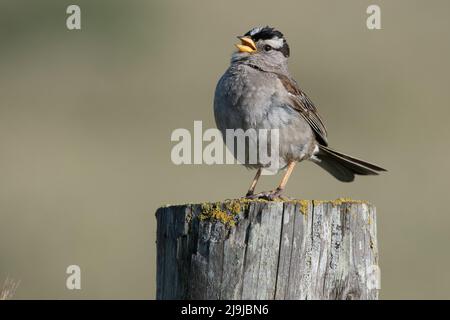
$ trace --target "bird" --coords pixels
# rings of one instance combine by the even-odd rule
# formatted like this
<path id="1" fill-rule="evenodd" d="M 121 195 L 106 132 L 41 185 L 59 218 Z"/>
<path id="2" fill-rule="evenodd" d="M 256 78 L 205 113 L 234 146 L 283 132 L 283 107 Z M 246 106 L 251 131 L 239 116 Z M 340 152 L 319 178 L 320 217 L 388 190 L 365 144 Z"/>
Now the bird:
<path id="1" fill-rule="evenodd" d="M 286 170 L 277 188 L 270 191 L 255 193 L 255 189 L 262 172 L 268 165 L 260 161 L 248 162 L 248 151 L 243 165 L 250 169 L 258 169 L 245 197 L 253 199 L 260 198 L 271 200 L 282 198 L 288 180 L 297 163 L 308 160 L 318 165 L 341 182 L 353 182 L 356 175 L 377 175 L 387 169 L 335 150 L 328 146 L 328 134 L 323 120 L 314 104 L 289 73 L 288 66 L 288 59 L 290 55 L 290 48 L 283 34 L 273 27 L 266 26 L 253 28 L 242 36 L 238 36 L 240 43 L 236 44 L 237 50 L 232 54 L 230 65 L 217 83 L 214 98 L 214 116 L 217 127 L 225 140 L 227 130 L 245 130 L 278 129 L 278 142 L 279 162 L 275 172 Z M 246 141 L 248 148 L 258 148 L 262 143 L 271 143 L 258 137 Z M 236 158 L 236 149 L 231 152 Z"/>

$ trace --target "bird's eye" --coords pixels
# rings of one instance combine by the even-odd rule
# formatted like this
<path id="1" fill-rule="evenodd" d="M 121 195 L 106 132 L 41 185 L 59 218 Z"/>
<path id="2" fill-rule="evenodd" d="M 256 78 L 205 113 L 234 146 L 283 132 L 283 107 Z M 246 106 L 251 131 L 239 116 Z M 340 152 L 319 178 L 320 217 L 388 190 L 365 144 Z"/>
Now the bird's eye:
<path id="1" fill-rule="evenodd" d="M 265 45 L 264 48 L 265 51 L 267 52 L 272 50 L 272 47 L 269 45 Z"/>

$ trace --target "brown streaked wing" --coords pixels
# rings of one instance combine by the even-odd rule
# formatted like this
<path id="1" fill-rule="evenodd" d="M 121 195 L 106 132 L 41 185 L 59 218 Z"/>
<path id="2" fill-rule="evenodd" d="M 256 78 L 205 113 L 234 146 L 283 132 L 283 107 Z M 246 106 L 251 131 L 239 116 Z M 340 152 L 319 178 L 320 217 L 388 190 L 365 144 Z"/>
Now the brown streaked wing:
<path id="1" fill-rule="evenodd" d="M 328 145 L 326 128 L 313 103 L 309 98 L 297 85 L 295 81 L 287 76 L 281 74 L 277 74 L 278 78 L 282 83 L 285 88 L 291 95 L 292 107 L 300 113 L 305 119 L 314 131 L 317 139 L 319 143 L 325 146 Z"/>

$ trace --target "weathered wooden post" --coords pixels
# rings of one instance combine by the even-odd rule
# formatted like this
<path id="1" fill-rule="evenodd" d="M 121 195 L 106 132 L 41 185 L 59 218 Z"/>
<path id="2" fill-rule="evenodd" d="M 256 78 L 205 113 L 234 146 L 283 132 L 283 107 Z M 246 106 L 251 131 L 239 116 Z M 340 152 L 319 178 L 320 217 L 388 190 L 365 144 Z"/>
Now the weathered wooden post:
<path id="1" fill-rule="evenodd" d="M 217 203 L 193 204 L 161 207 L 157 212 L 157 299 L 378 299 L 379 277 L 375 207 L 365 202 L 342 199 L 331 201 L 311 201 L 303 200 L 281 201 L 245 200 L 239 199 Z"/>

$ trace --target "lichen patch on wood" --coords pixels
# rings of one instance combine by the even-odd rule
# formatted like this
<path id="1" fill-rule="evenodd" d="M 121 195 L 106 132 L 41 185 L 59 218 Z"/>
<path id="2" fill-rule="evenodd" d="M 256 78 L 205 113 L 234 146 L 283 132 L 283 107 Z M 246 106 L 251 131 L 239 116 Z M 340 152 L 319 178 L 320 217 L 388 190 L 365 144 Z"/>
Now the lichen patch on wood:
<path id="1" fill-rule="evenodd" d="M 378 276 L 378 251 L 376 235 L 376 214 L 375 207 L 364 201 L 341 198 L 331 201 L 306 200 L 274 201 L 241 199 L 164 207 L 157 210 L 157 299 L 378 299 Z"/>
<path id="2" fill-rule="evenodd" d="M 218 203 L 203 203 L 201 206 L 201 212 L 198 218 L 202 221 L 207 220 L 214 221 L 218 221 L 222 223 L 227 226 L 231 227 L 236 225 L 237 220 L 237 216 L 242 210 L 241 206 L 238 202 L 230 201 L 232 202 Z"/>

